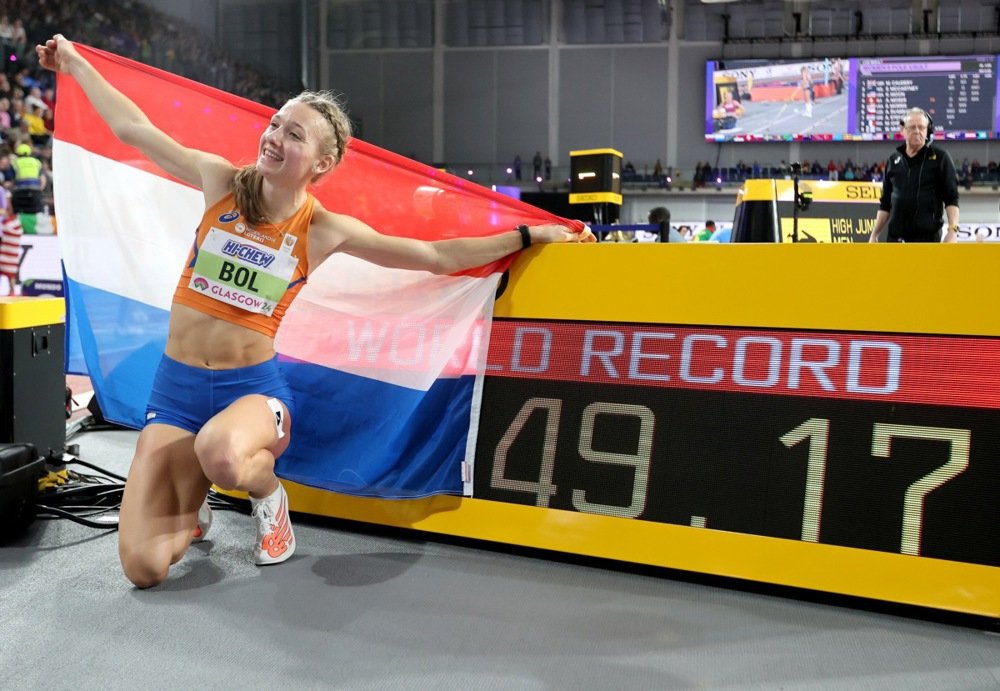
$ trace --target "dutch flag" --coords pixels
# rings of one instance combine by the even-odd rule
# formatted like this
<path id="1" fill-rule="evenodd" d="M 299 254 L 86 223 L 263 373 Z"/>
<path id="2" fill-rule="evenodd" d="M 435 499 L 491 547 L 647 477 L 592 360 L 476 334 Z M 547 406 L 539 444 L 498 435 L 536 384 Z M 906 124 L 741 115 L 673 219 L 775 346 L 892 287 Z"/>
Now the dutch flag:
<path id="1" fill-rule="evenodd" d="M 278 462 L 278 475 L 303 484 L 357 495 L 416 498 L 436 493 L 468 493 L 477 419 L 475 411 L 485 363 L 493 300 L 500 275 L 509 259 L 455 277 L 386 269 L 337 254 L 316 270 L 290 309 L 277 335 L 277 349 L 297 401 L 291 445 Z M 110 421 L 140 428 L 155 368 L 165 344 L 171 298 L 203 209 L 202 193 L 170 177 L 136 150 L 119 142 L 92 109 L 74 80 L 59 75 L 54 157 L 56 211 L 67 293 L 67 372 L 89 374 L 103 412 Z M 357 217 L 384 233 L 429 239 L 493 234 L 522 223 L 561 220 L 535 208 L 355 139 L 340 166 L 312 191 L 327 209 Z M 274 110 L 212 88 L 85 46 L 76 46 L 108 80 L 137 103 L 156 125 L 188 146 L 214 152 L 239 165 L 255 161 L 259 137 Z"/>

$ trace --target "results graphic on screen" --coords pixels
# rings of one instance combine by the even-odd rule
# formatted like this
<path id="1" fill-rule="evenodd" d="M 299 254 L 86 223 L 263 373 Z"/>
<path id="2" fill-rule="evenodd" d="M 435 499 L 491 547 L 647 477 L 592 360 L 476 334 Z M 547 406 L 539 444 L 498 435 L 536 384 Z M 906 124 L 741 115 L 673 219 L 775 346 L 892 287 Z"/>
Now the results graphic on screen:
<path id="1" fill-rule="evenodd" d="M 1000 137 L 998 98 L 998 55 L 857 58 L 835 57 L 792 62 L 753 60 L 708 61 L 706 72 L 706 141 L 875 141 L 899 138 L 899 120 L 910 107 L 924 108 L 934 121 L 936 139 L 994 139 Z"/>
<path id="2" fill-rule="evenodd" d="M 493 326 L 476 453 L 475 498 L 1000 567 L 1000 539 L 995 535 L 1000 487 L 1000 425 L 1000 367 L 988 353 L 1000 351 L 1000 339 L 994 338 L 497 319 Z"/>

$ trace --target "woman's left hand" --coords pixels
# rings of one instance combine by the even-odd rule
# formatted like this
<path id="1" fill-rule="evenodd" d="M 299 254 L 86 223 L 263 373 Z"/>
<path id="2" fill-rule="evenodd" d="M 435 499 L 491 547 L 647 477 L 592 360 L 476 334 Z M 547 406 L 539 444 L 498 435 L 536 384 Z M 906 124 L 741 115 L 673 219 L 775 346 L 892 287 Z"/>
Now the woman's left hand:
<path id="1" fill-rule="evenodd" d="M 567 243 L 582 243 L 595 242 L 596 238 L 587 226 L 583 225 L 581 232 L 555 223 L 528 226 L 532 244 Z"/>

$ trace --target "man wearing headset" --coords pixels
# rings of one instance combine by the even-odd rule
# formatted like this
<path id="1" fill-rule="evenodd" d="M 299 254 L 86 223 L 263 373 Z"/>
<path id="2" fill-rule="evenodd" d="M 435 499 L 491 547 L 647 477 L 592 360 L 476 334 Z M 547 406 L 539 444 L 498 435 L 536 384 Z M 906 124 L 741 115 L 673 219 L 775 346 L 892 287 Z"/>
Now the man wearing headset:
<path id="1" fill-rule="evenodd" d="M 910 108 L 900 122 L 902 134 L 905 141 L 887 161 L 880 206 L 869 242 L 940 242 L 943 215 L 947 215 L 947 229 L 944 242 L 956 242 L 959 217 L 959 203 L 958 180 L 953 161 L 947 152 L 931 145 L 933 134 L 933 121 L 925 111 L 919 108 Z"/>

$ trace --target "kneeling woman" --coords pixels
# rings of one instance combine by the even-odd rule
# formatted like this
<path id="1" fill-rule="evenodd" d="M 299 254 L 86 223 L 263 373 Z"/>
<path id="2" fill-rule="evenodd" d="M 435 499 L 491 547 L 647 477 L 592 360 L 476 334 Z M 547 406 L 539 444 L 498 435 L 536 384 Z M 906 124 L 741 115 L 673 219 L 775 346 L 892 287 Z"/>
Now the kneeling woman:
<path id="1" fill-rule="evenodd" d="M 256 163 L 241 169 L 217 155 L 185 147 L 154 126 L 137 105 L 108 83 L 62 35 L 57 35 L 36 48 L 42 66 L 72 76 L 119 140 L 136 147 L 170 174 L 204 192 L 205 210 L 191 254 L 174 295 L 166 345 L 128 476 L 120 514 L 119 553 L 125 575 L 141 589 L 164 581 L 171 565 L 181 559 L 193 539 L 203 538 L 212 518 L 205 501 L 210 485 L 248 492 L 257 526 L 254 550 L 257 564 L 279 563 L 293 555 L 296 543 L 288 515 L 287 496 L 274 472 L 275 460 L 287 446 L 294 403 L 275 361 L 274 336 L 283 315 L 310 273 L 333 253 L 343 252 L 383 266 L 447 274 L 486 264 L 521 249 L 526 241 L 538 243 L 592 241 L 589 231 L 578 233 L 553 223 L 481 238 L 457 238 L 433 242 L 382 235 L 358 219 L 326 210 L 306 189 L 341 162 L 350 134 L 349 121 L 337 102 L 326 94 L 306 92 L 288 101 L 273 117 L 260 138 Z M 220 257 L 227 243 L 238 241 L 272 253 L 277 258 L 257 274 L 257 292 L 247 291 L 234 276 L 226 276 Z"/>

